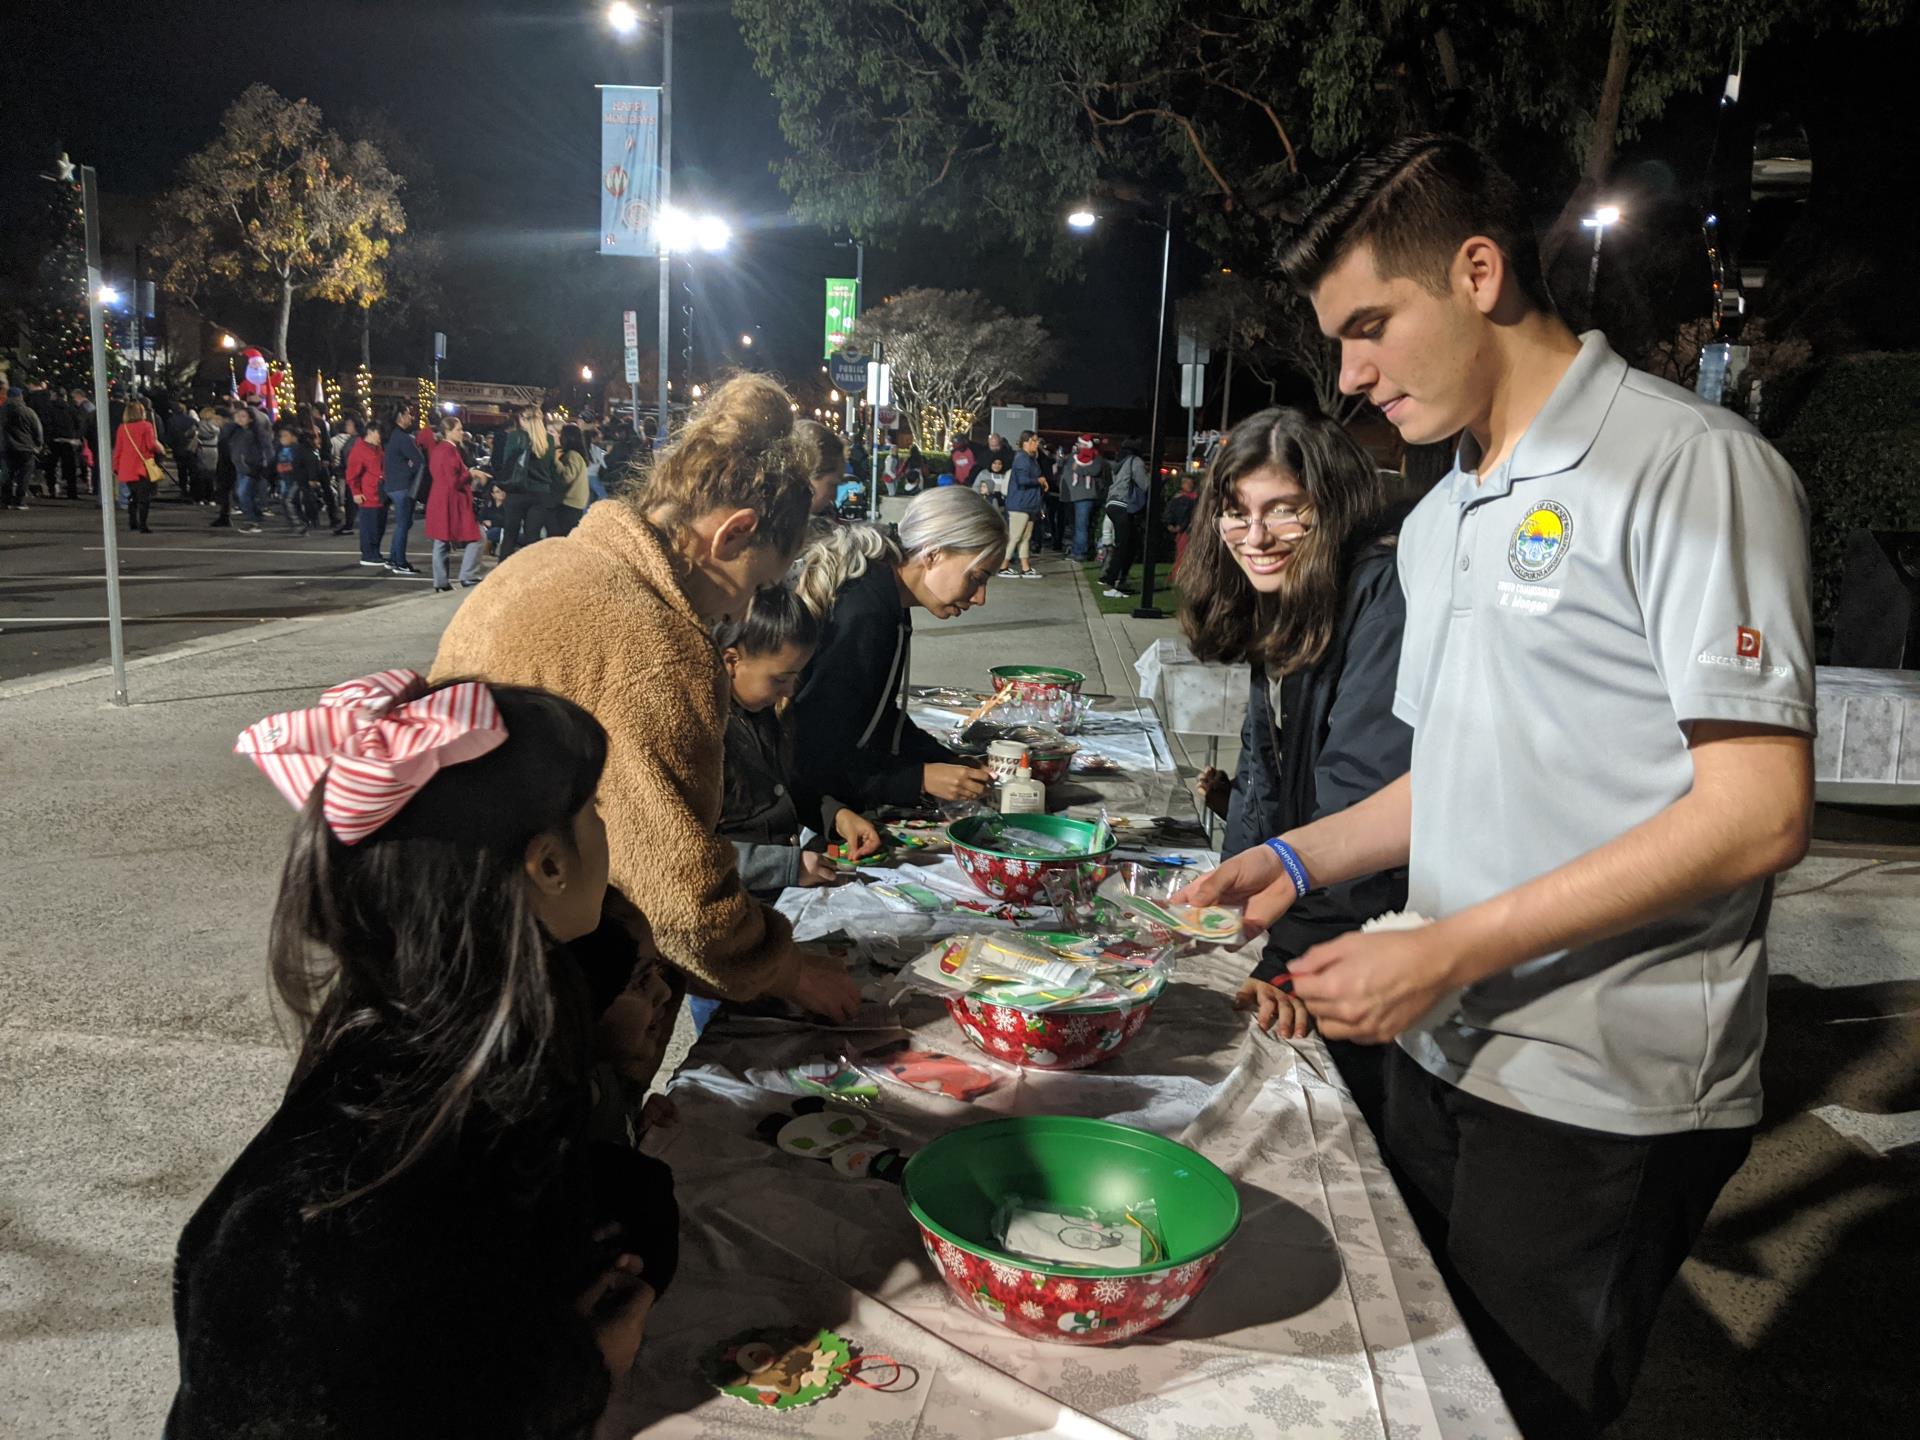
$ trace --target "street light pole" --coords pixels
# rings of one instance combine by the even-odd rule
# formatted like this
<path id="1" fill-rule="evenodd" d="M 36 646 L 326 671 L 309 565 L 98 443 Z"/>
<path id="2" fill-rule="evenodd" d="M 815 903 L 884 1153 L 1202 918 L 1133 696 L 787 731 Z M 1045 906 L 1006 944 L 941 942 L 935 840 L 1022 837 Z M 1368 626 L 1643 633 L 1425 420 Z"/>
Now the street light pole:
<path id="1" fill-rule="evenodd" d="M 1619 220 L 1621 213 L 1617 206 L 1602 206 L 1581 221 L 1582 227 L 1594 230 L 1594 240 L 1591 258 L 1587 291 L 1587 310 L 1591 319 L 1597 284 L 1603 238 L 1608 227 Z"/>
<path id="2" fill-rule="evenodd" d="M 123 707 L 128 705 L 122 610 L 119 580 L 110 423 L 102 294 L 104 280 L 101 271 L 97 179 L 93 166 L 82 166 L 81 171 L 86 261 L 86 277 L 96 414 L 95 452 L 101 483 L 97 486 L 101 503 L 111 662 L 114 676 L 114 704 Z"/>
<path id="3" fill-rule="evenodd" d="M 656 445 L 665 445 L 669 432 L 669 356 L 671 321 L 671 262 L 670 253 L 663 237 L 660 246 L 657 349 L 658 360 L 657 391 L 658 419 Z M 673 6 L 662 6 L 663 47 L 662 54 L 659 214 L 664 215 L 669 208 L 671 197 L 671 151 Z"/>
<path id="4" fill-rule="evenodd" d="M 1164 612 L 1154 604 L 1155 572 L 1153 545 L 1154 494 L 1160 469 L 1162 437 L 1161 412 L 1170 307 L 1170 288 L 1173 203 L 1170 197 L 1166 202 L 1163 217 L 1163 257 L 1153 394 L 1153 410 L 1150 418 L 1149 465 L 1146 506 L 1142 516 L 1142 587 L 1139 605 L 1131 612 L 1135 619 L 1164 619 Z"/>

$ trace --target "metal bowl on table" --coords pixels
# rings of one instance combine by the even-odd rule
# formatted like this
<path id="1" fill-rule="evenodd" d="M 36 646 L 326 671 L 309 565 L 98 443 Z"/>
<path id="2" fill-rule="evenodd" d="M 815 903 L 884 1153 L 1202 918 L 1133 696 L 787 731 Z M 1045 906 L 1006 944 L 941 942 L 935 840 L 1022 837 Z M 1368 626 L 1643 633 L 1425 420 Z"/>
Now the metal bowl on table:
<path id="1" fill-rule="evenodd" d="M 1106 873 L 1105 863 L 1117 844 L 1110 828 L 1102 824 L 1053 815 L 1018 815 L 980 814 L 957 820 L 945 829 L 959 865 L 975 886 L 988 897 L 1021 905 L 1050 903 L 1048 886 L 1063 878 L 1096 886 Z M 1013 842 L 1022 831 L 1034 834 L 1059 847 L 1059 853 L 1042 853 Z"/>
<path id="2" fill-rule="evenodd" d="M 970 1311 L 1029 1339 L 1098 1346 L 1131 1340 L 1179 1315 L 1205 1288 L 1241 1221 L 1239 1197 L 1230 1177 L 1189 1148 L 1148 1132 L 1093 1118 L 1034 1116 L 991 1120 L 950 1132 L 921 1149 L 905 1166 L 902 1190 L 926 1249 L 952 1293 Z M 1116 1268 L 1043 1263 L 997 1247 L 996 1218 L 1010 1196 L 1041 1210 L 1143 1213 L 1151 1200 L 1158 1227 L 1148 1264 Z"/>

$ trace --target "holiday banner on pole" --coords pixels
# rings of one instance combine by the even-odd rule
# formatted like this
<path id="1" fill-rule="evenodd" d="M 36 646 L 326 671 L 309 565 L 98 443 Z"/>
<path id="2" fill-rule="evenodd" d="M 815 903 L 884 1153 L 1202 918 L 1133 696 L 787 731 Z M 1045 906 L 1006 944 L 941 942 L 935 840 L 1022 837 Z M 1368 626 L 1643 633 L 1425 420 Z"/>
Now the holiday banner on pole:
<path id="1" fill-rule="evenodd" d="M 829 358 L 844 345 L 858 313 L 858 282 L 852 278 L 827 278 L 826 283 L 825 316 L 825 339 L 823 358 Z"/>
<path id="2" fill-rule="evenodd" d="M 601 233 L 600 251 L 604 254 L 655 257 L 660 249 L 656 232 L 660 190 L 659 157 L 661 90 L 653 86 L 600 86 L 601 167 L 600 171 Z"/>

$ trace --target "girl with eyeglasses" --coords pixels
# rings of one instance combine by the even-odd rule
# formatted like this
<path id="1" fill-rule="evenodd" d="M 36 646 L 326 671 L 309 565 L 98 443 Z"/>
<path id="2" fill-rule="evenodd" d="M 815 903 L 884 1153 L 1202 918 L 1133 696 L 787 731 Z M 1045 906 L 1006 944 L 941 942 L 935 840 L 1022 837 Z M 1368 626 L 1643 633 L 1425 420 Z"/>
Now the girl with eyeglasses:
<path id="1" fill-rule="evenodd" d="M 1183 630 L 1197 658 L 1251 665 L 1251 688 L 1236 774 L 1207 769 L 1197 786 L 1204 804 L 1228 822 L 1223 854 L 1232 855 L 1367 797 L 1409 769 L 1412 731 L 1391 713 L 1405 609 L 1393 558 L 1399 518 L 1386 479 L 1334 419 L 1279 406 L 1236 425 L 1217 450 L 1197 499 L 1180 575 Z M 1313 946 L 1405 904 L 1407 875 L 1400 869 L 1311 893 L 1295 904 L 1270 931 L 1264 958 L 1238 997 L 1243 1008 L 1257 1009 L 1262 1028 L 1288 1035 L 1305 1034 L 1312 1023 L 1303 1005 L 1283 989 L 1287 963 Z M 1379 1050 L 1328 1042 L 1361 1107 L 1373 1120 Z"/>

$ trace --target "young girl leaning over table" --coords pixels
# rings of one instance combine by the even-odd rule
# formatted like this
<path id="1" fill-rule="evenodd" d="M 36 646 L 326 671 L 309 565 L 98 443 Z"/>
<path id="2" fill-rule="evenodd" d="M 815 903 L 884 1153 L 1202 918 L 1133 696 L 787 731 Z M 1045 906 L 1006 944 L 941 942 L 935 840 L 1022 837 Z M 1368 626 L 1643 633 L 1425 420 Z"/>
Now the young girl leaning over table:
<path id="1" fill-rule="evenodd" d="M 845 844 L 847 859 L 856 861 L 877 852 L 881 837 L 872 822 L 839 801 L 796 785 L 792 775 L 792 731 L 788 707 L 818 644 L 822 625 L 791 588 L 785 585 L 759 590 L 744 621 L 724 638 L 722 656 L 732 692 L 726 730 L 723 798 L 719 833 L 733 844 L 740 876 L 751 894 L 771 900 L 787 887 L 832 885 L 840 878 L 833 861 L 798 843 L 802 825 Z"/>
<path id="2" fill-rule="evenodd" d="M 594 1007 L 584 971 L 564 946 L 599 924 L 608 871 L 608 842 L 594 802 L 608 748 L 604 730 L 582 707 L 543 691 L 461 682 L 430 688 L 412 671 L 390 671 L 333 688 L 310 710 L 272 716 L 247 730 L 237 745 L 300 809 L 272 923 L 270 963 L 278 993 L 304 1032 L 291 1082 L 276 1111 L 189 1221 L 180 1240 L 173 1293 L 181 1378 L 166 1428 L 170 1440 L 228 1437 L 588 1436 L 633 1361 L 653 1299 L 675 1268 L 678 1218 L 667 1168 L 629 1149 L 588 1138 Z"/>

